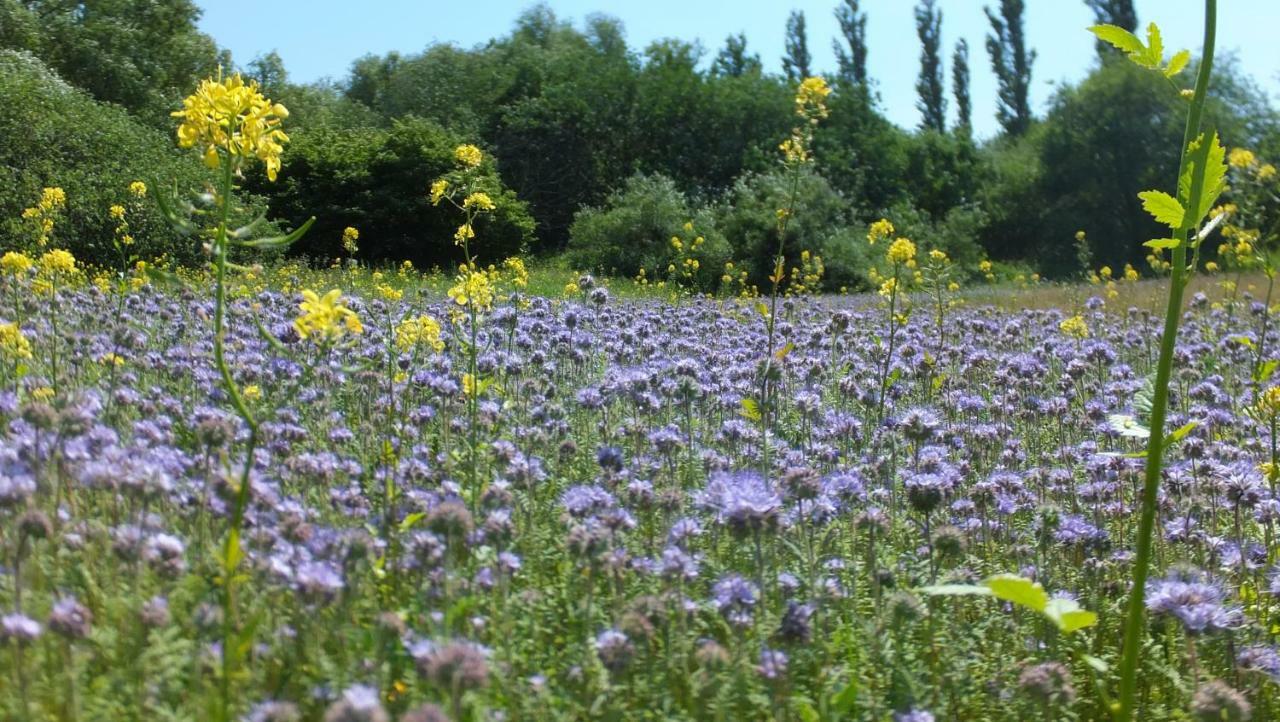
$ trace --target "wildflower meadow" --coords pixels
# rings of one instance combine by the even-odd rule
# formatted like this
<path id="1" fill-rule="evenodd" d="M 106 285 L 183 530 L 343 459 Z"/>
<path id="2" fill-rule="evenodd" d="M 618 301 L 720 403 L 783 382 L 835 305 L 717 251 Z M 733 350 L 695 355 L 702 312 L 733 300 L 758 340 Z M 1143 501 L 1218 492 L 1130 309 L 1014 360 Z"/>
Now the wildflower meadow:
<path id="1" fill-rule="evenodd" d="M 1097 265 L 1087 229 L 1060 241 L 1075 270 L 1065 279 L 947 242 L 951 229 L 890 208 L 825 246 L 811 246 L 814 183 L 847 86 L 816 73 L 796 75 L 766 162 L 771 180 L 752 219 L 631 197 L 665 193 L 662 179 L 642 178 L 573 221 L 582 237 L 618 233 L 606 267 L 525 252 L 516 241 L 534 227 L 501 172 L 503 146 L 468 137 L 420 136 L 434 163 L 416 187 L 383 189 L 433 217 L 443 266 L 368 256 L 386 237 L 339 218 L 272 212 L 267 187 L 300 194 L 292 128 L 312 105 L 272 100 L 269 85 L 230 67 L 209 72 L 158 117 L 176 160 L 111 186 L 97 215 L 80 216 L 75 188 L 43 183 L 3 231 L 0 294 L 0 720 L 151 720 L 237 722 L 475 722 L 491 720 L 1081 720 L 1280 720 L 1280 306 L 1273 294 L 1280 181 L 1264 153 L 1225 137 L 1214 121 L 1218 3 L 1205 0 L 1198 53 L 1165 49 L 1159 28 L 1100 22 L 1089 29 L 1107 60 L 1156 83 L 1177 107 L 1176 165 L 1135 194 L 1108 198 L 1121 214 L 1137 209 L 1159 232 L 1127 240 L 1147 265 Z M 92 217 L 106 230 L 91 244 L 75 232 Z M 315 234 L 328 234 L 326 253 L 298 252 Z M 649 226 L 661 212 L 681 220 Z"/>

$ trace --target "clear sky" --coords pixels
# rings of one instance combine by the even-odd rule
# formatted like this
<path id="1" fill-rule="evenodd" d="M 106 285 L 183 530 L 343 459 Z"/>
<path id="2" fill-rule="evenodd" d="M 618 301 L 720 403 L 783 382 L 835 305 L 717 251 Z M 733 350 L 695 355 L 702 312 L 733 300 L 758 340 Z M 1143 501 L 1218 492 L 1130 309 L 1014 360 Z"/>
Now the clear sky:
<path id="1" fill-rule="evenodd" d="M 323 0 L 197 0 L 205 12 L 199 25 L 242 64 L 267 51 L 279 52 L 293 81 L 343 80 L 352 61 L 365 53 L 416 52 L 435 42 L 471 47 L 508 33 L 516 17 L 534 3 L 527 0 L 365 0 L 361 2 Z M 779 72 L 786 18 L 793 8 L 805 11 L 815 70 L 832 71 L 836 67 L 830 41 L 839 34 L 833 12 L 837 0 L 789 0 L 785 2 L 737 0 L 549 0 L 557 16 L 580 26 L 584 17 L 597 11 L 622 20 L 629 44 L 635 50 L 663 36 L 701 41 L 709 61 L 729 33 L 745 32 L 750 50 L 759 54 L 770 72 Z M 868 71 L 875 82 L 885 114 L 901 126 L 914 128 L 919 122 L 914 85 L 920 48 L 914 32 L 913 0 L 865 0 L 862 4 L 868 15 Z M 1040 113 L 1057 83 L 1080 79 L 1094 60 L 1092 36 L 1085 31 L 1093 16 L 1082 0 L 1027 0 L 1026 23 L 1029 42 L 1039 55 L 1033 68 L 1032 106 Z M 1219 3 L 1219 49 L 1236 53 L 1242 66 L 1275 100 L 1280 99 L 1280 0 L 1224 0 Z M 961 36 L 969 43 L 975 129 L 983 138 L 995 132 L 995 83 L 985 49 L 986 20 L 982 0 L 938 0 L 943 13 L 944 69 L 950 82 L 950 50 Z M 1141 24 L 1154 20 L 1162 26 L 1167 49 L 1190 48 L 1198 54 L 1203 10 L 1202 0 L 1136 0 Z"/>

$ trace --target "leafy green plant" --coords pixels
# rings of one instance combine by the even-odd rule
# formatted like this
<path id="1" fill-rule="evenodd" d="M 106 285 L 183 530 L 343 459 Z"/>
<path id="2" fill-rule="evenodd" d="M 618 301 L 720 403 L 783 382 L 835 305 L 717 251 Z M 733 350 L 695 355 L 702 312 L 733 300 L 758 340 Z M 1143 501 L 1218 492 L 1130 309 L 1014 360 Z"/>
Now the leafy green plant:
<path id="1" fill-rule="evenodd" d="M 1226 174 L 1225 151 L 1215 131 L 1202 130 L 1202 118 L 1212 69 L 1216 31 L 1216 0 L 1206 0 L 1202 57 L 1185 124 L 1176 195 L 1156 190 L 1139 193 L 1144 208 L 1160 223 L 1169 227 L 1171 236 L 1146 242 L 1148 248 L 1171 251 L 1172 263 L 1168 298 L 1152 399 L 1145 471 L 1133 572 L 1119 673 L 1120 691 L 1114 717 L 1122 722 L 1132 718 L 1136 691 L 1138 658 L 1145 624 L 1144 599 L 1151 561 L 1158 490 L 1166 441 L 1165 426 L 1174 351 L 1189 267 L 1193 269 L 1201 242 L 1212 225 L 1205 226 L 1210 212 L 1224 188 Z M 1145 43 L 1125 29 L 1107 25 L 1091 27 L 1093 34 L 1121 50 L 1136 64 L 1171 79 L 1187 66 L 1190 54 L 1180 50 L 1166 62 L 1159 28 L 1153 23 L 1149 26 Z"/>

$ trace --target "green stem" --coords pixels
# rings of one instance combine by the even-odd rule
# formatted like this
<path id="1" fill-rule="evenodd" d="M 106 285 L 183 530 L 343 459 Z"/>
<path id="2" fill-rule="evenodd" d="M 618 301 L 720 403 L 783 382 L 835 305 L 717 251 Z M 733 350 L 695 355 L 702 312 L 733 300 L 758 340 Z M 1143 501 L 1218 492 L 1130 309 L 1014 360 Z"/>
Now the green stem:
<path id="1" fill-rule="evenodd" d="M 1127 722 L 1133 718 L 1138 657 L 1145 624 L 1144 595 L 1151 562 L 1158 489 L 1164 448 L 1164 428 L 1168 402 L 1168 389 L 1185 285 L 1187 251 L 1192 239 L 1191 226 L 1201 219 L 1193 216 L 1200 203 L 1205 168 L 1197 168 L 1192 182 L 1187 205 L 1188 211 L 1180 229 L 1181 243 L 1173 250 L 1170 289 L 1161 344 L 1152 406 L 1140 519 L 1132 584 L 1125 624 L 1120 672 L 1120 692 L 1115 717 L 1120 722 Z M 1205 23 L 1202 59 L 1184 132 L 1179 179 L 1189 163 L 1188 147 L 1200 133 L 1201 121 L 1212 65 L 1216 32 L 1216 0 L 1205 0 Z"/>

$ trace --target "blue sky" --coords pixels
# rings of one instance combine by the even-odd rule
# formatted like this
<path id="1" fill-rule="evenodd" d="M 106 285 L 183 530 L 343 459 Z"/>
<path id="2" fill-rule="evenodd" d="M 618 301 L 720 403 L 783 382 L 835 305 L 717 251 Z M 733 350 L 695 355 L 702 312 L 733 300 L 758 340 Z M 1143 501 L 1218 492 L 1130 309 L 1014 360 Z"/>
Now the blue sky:
<path id="1" fill-rule="evenodd" d="M 257 55 L 276 49 L 295 82 L 344 78 L 352 60 L 366 53 L 417 52 L 435 41 L 469 47 L 508 33 L 516 17 L 533 2 L 512 0 L 365 0 L 361 2 L 322 0 L 198 0 L 204 12 L 200 27 L 232 51 L 235 62 L 244 64 Z M 745 32 L 751 51 L 759 53 L 769 71 L 779 71 L 786 17 L 793 8 L 805 11 L 815 68 L 821 72 L 835 69 L 831 40 L 839 34 L 833 12 L 837 0 L 744 1 L 722 0 L 553 0 L 549 4 L 559 17 L 579 25 L 591 12 L 609 14 L 623 21 L 630 46 L 637 49 L 663 36 L 701 41 L 710 59 L 729 33 Z M 866 0 L 862 3 L 868 14 L 869 75 L 875 80 L 885 114 L 900 126 L 913 127 L 919 123 L 914 86 L 920 46 L 915 36 L 911 0 Z M 1033 71 L 1032 103 L 1041 112 L 1057 83 L 1079 80 L 1093 61 L 1092 38 L 1084 29 L 1093 19 L 1083 0 L 1027 0 L 1027 34 L 1038 55 Z M 1219 3 L 1219 48 L 1236 53 L 1244 69 L 1276 100 L 1280 97 L 1280 0 L 1228 0 Z M 995 131 L 995 84 L 983 43 L 988 29 L 981 0 L 938 0 L 944 15 L 943 28 L 948 79 L 951 47 L 961 36 L 969 42 L 975 129 L 984 138 Z M 1155 19 L 1163 29 L 1166 48 L 1198 50 L 1203 10 L 1202 0 L 1136 0 L 1141 24 Z"/>

